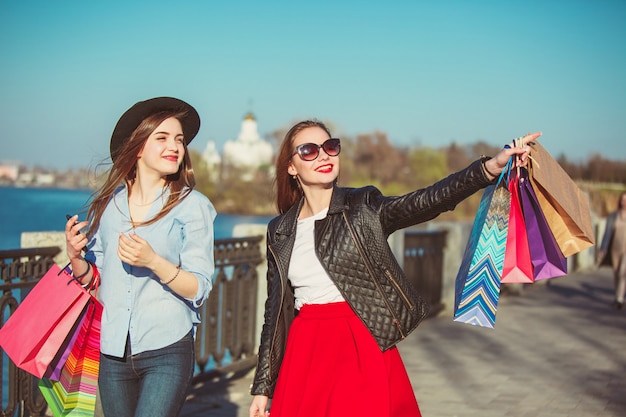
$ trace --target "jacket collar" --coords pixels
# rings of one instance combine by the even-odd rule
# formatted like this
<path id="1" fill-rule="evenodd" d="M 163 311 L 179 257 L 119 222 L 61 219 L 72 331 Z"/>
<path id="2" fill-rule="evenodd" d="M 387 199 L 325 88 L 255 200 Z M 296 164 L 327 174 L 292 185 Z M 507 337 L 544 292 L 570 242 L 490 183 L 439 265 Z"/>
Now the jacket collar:
<path id="1" fill-rule="evenodd" d="M 348 188 L 339 187 L 335 185 L 333 189 L 333 193 L 331 197 L 330 205 L 329 207 L 328 214 L 336 214 L 342 212 L 348 208 L 347 198 L 348 194 Z"/>
<path id="2" fill-rule="evenodd" d="M 295 234 L 295 230 L 297 223 L 297 218 L 301 208 L 304 202 L 304 198 L 301 198 L 299 202 L 295 204 L 282 216 L 278 225 L 276 229 L 276 234 L 288 235 Z"/>
<path id="3" fill-rule="evenodd" d="M 304 197 L 302 197 L 298 203 L 293 205 L 283 216 L 276 230 L 276 234 L 290 235 L 295 233 L 298 215 L 304 202 Z M 348 189 L 341 187 L 335 185 L 332 194 L 328 214 L 329 215 L 340 213 L 348 208 L 347 199 Z"/>

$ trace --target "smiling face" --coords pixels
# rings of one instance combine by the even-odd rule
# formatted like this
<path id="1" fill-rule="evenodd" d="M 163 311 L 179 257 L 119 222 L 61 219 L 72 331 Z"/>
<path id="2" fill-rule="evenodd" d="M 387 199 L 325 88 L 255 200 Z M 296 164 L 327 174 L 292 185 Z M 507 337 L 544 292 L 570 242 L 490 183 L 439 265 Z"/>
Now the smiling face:
<path id="1" fill-rule="evenodd" d="M 297 175 L 302 186 L 312 186 L 319 185 L 325 188 L 332 187 L 339 174 L 340 165 L 338 156 L 329 156 L 324 150 L 320 148 L 318 157 L 311 161 L 304 161 L 296 152 L 292 157 L 288 169 L 288 173 L 292 176 Z M 296 135 L 293 141 L 293 145 L 292 152 L 295 152 L 296 148 L 302 144 L 311 143 L 318 145 L 322 145 L 329 137 L 328 133 L 321 128 L 317 127 L 311 127 L 303 130 Z"/>
<path id="2" fill-rule="evenodd" d="M 177 173 L 185 153 L 184 139 L 182 127 L 180 121 L 174 117 L 170 117 L 164 121 L 150 134 L 138 156 L 137 163 L 138 172 L 144 174 L 154 173 L 161 177 Z"/>

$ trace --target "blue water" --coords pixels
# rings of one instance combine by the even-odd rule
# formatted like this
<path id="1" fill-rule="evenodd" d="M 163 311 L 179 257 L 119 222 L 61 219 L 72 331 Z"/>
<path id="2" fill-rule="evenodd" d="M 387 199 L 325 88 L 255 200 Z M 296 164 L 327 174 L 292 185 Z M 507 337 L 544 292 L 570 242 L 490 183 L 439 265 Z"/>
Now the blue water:
<path id="1" fill-rule="evenodd" d="M 62 231 L 66 221 L 65 214 L 79 214 L 81 219 L 85 218 L 87 209 L 86 204 L 89 200 L 92 191 L 84 190 L 0 187 L 0 250 L 20 248 L 21 233 L 28 231 Z M 242 223 L 250 223 L 267 224 L 272 216 L 251 216 L 224 214 L 219 213 L 214 223 L 215 239 L 232 237 L 233 226 Z"/>

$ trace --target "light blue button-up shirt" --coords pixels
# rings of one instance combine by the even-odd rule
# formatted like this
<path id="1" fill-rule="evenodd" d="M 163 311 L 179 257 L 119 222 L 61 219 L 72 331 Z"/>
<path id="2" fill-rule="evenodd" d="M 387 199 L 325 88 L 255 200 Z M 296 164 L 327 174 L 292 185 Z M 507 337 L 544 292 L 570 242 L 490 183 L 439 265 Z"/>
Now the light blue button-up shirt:
<path id="1" fill-rule="evenodd" d="M 101 334 L 101 353 L 123 358 L 127 335 L 130 336 L 131 354 L 135 354 L 168 346 L 185 336 L 200 320 L 198 308 L 207 298 L 212 286 L 212 276 L 214 272 L 214 238 L 213 223 L 217 212 L 208 198 L 194 190 L 164 217 L 152 225 L 136 227 L 134 232 L 149 243 L 156 253 L 176 265 L 180 263 L 181 269 L 194 274 L 198 281 L 198 291 L 193 299 L 182 298 L 160 282 L 158 277 L 147 268 L 131 266 L 122 262 L 117 253 L 120 231 L 127 234 L 132 232 L 126 187 L 120 187 L 103 213 L 99 227 L 89 243 L 86 258 L 94 262 L 101 275 L 101 283 L 97 296 L 104 306 Z M 152 218 L 159 212 L 168 196 L 167 191 L 153 203 L 147 218 Z"/>

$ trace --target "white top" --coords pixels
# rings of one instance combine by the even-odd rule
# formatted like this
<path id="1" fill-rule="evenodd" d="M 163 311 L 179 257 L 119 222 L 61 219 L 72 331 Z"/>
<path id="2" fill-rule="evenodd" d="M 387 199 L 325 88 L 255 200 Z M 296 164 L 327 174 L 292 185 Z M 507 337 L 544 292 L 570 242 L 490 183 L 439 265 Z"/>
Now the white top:
<path id="1" fill-rule="evenodd" d="M 288 273 L 289 280 L 294 288 L 295 298 L 295 308 L 299 309 L 305 304 L 322 304 L 345 301 L 343 297 L 323 267 L 315 252 L 314 239 L 314 229 L 315 221 L 326 217 L 328 207 L 320 212 L 310 217 L 298 221 L 295 241 Z"/>

